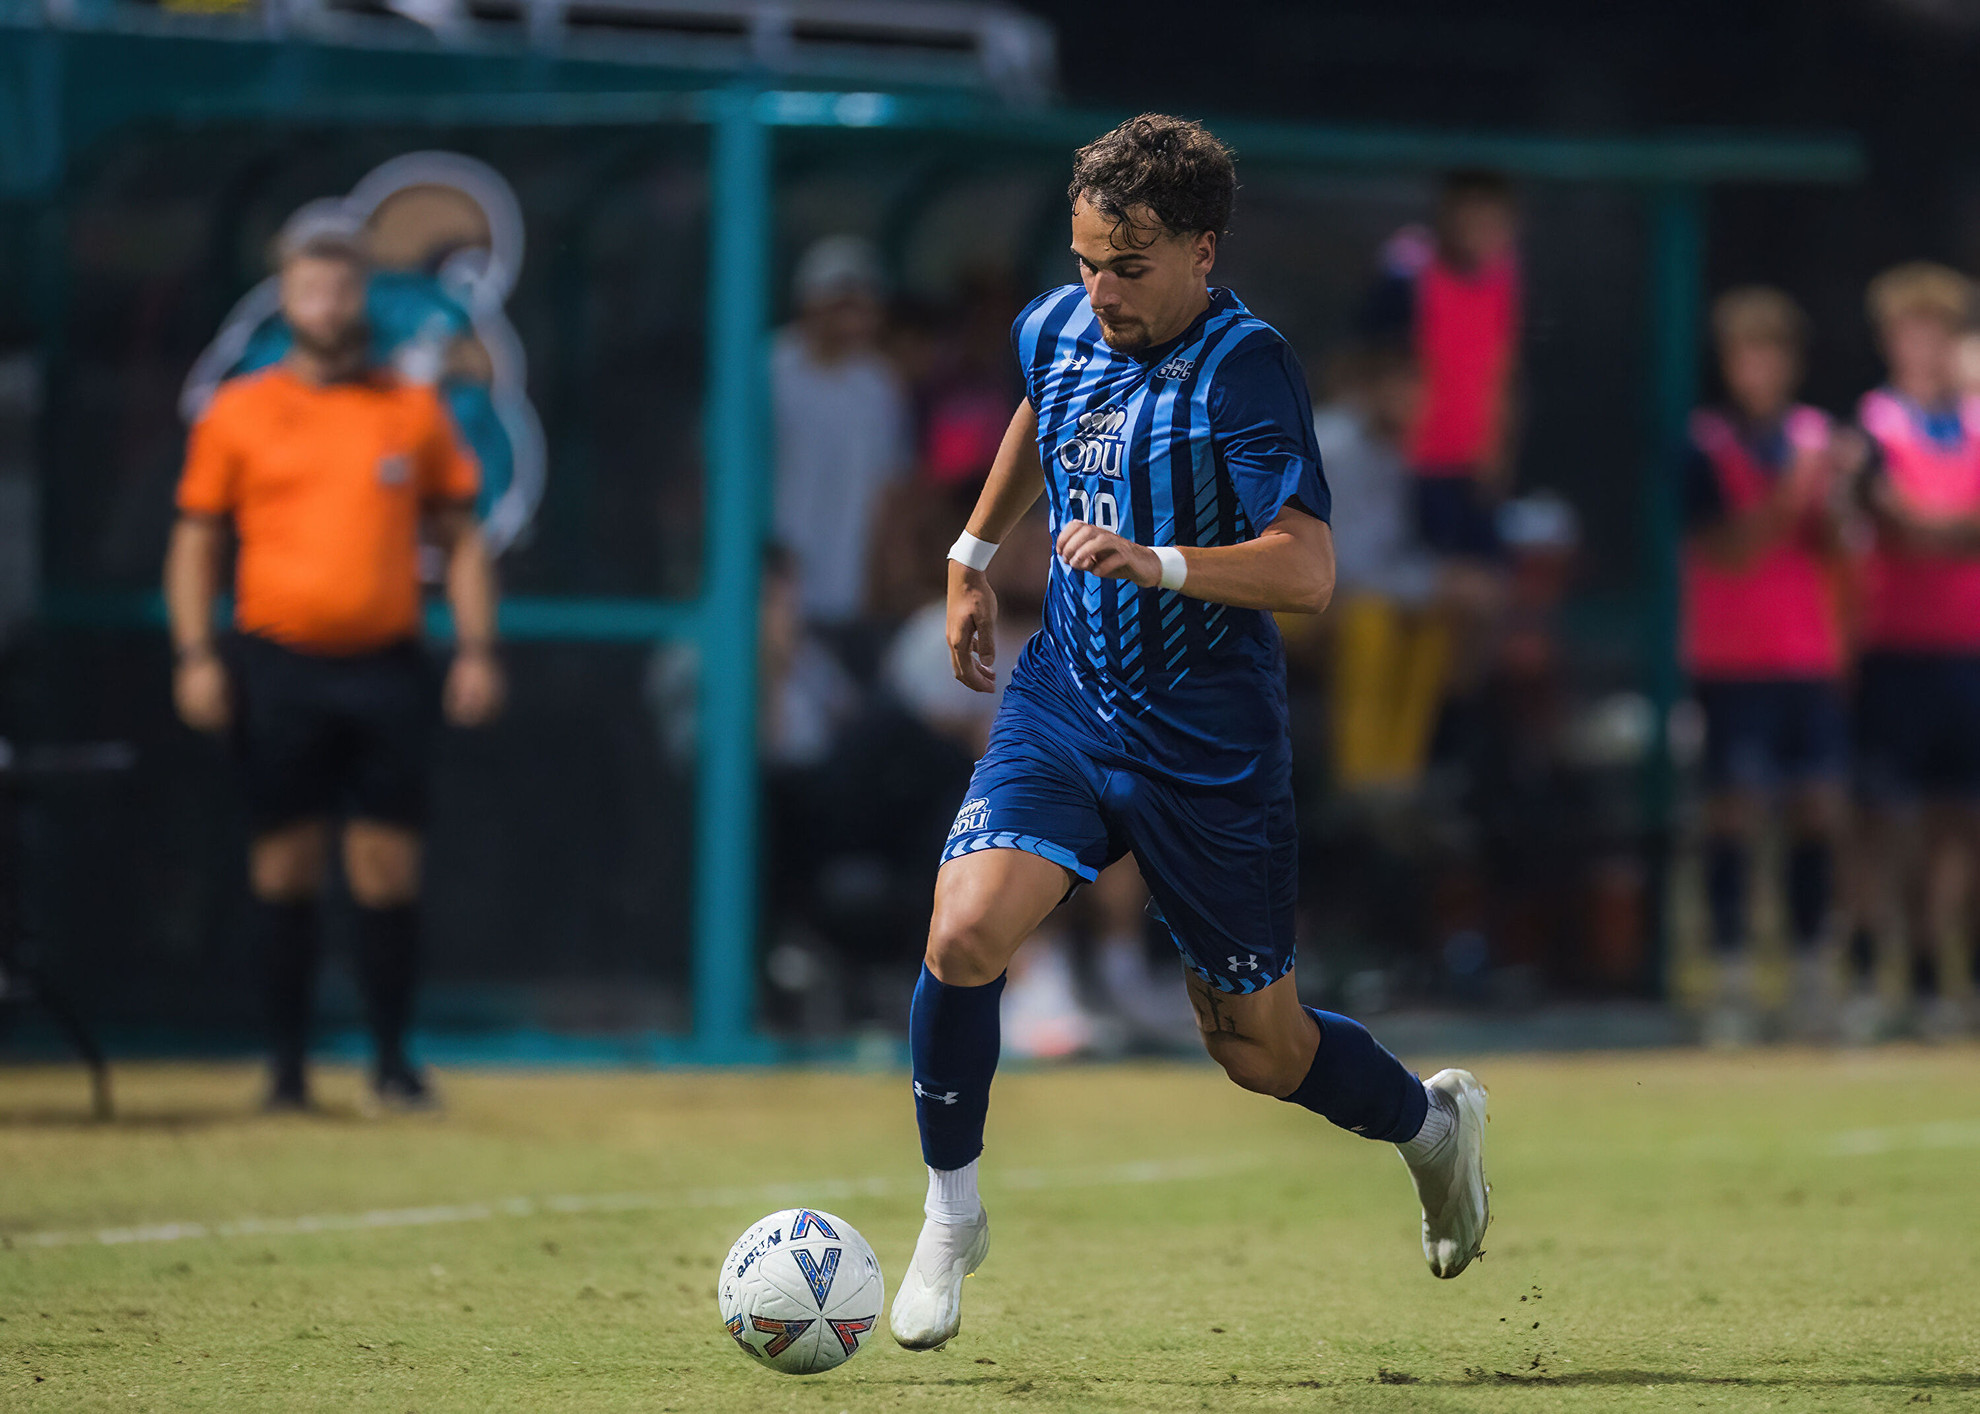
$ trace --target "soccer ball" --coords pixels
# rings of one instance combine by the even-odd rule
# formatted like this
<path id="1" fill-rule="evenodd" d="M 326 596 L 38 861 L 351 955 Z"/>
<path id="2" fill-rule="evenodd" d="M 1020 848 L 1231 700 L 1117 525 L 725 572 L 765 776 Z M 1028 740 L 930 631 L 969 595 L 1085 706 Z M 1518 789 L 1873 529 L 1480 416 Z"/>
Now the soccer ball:
<path id="1" fill-rule="evenodd" d="M 852 1357 L 879 1324 L 884 1294 L 881 1269 L 871 1247 L 847 1222 L 831 1214 L 808 1208 L 778 1211 L 754 1224 L 736 1240 L 721 1268 L 717 1293 L 720 1316 L 728 1333 L 749 1357 L 783 1374 L 806 1375 L 833 1369 Z"/>

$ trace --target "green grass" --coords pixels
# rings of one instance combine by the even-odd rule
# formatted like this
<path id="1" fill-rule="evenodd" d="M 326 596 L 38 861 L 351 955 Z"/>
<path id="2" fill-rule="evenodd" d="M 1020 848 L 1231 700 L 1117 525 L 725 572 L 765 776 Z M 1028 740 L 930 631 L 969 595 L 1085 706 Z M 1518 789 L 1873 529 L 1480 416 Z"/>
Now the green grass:
<path id="1" fill-rule="evenodd" d="M 73 1071 L 0 1069 L 0 1410 L 856 1411 L 1893 1409 L 1905 1405 L 1980 1408 L 1980 1051 L 1499 1059 L 1479 1066 L 1494 1095 L 1490 1161 L 1497 1215 L 1484 1261 L 1450 1284 L 1424 1271 L 1408 1181 L 1393 1151 L 1343 1135 L 1301 1110 L 1238 1093 L 1207 1068 L 1151 1066 L 1006 1073 L 997 1083 L 984 1185 L 996 1232 L 990 1261 L 968 1287 L 964 1333 L 945 1352 L 909 1355 L 883 1336 L 841 1371 L 802 1381 L 759 1370 L 736 1351 L 715 1316 L 713 1272 L 733 1236 L 784 1200 L 761 1186 L 780 1181 L 857 1224 L 896 1277 L 919 1224 L 920 1175 L 904 1078 L 830 1074 L 446 1074 L 447 1116 L 366 1123 L 346 1111 L 315 1120 L 249 1118 L 257 1078 L 240 1067 L 129 1067 L 119 1075 L 125 1119 L 105 1128 L 82 1121 L 83 1087 Z M 531 1197 L 529 1209 L 427 1225 L 40 1246 L 31 1234 L 492 1202 Z M 624 1207 L 558 1212 L 544 1198 L 628 1194 Z M 354 1097 L 354 1076 L 327 1077 L 331 1099 Z"/>

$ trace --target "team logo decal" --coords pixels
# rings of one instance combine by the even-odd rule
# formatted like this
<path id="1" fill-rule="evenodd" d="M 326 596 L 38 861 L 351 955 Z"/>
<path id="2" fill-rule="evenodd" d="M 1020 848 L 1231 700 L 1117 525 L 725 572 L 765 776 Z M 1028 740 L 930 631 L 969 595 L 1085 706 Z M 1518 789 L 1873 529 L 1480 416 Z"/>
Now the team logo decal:
<path id="1" fill-rule="evenodd" d="M 811 1252 L 804 1249 L 798 1249 L 791 1254 L 805 1277 L 816 1302 L 821 1311 L 827 1299 L 838 1269 L 843 1249 L 832 1247 L 825 1250 L 822 1261 L 815 1261 Z"/>
<path id="2" fill-rule="evenodd" d="M 764 1347 L 761 1353 L 764 1358 L 775 1358 L 797 1340 L 815 1322 L 814 1318 L 781 1320 L 752 1316 L 751 1323 L 756 1331 L 772 1335 L 773 1339 Z"/>
<path id="3" fill-rule="evenodd" d="M 1195 361 L 1177 356 L 1170 359 L 1155 371 L 1155 377 L 1170 380 L 1180 380 L 1188 377 L 1194 369 Z"/>
<path id="4" fill-rule="evenodd" d="M 876 1318 L 868 1318 L 860 1320 L 832 1320 L 829 1324 L 837 1336 L 848 1356 L 857 1352 L 860 1336 L 872 1329 Z"/>
<path id="5" fill-rule="evenodd" d="M 950 838 L 986 828 L 991 806 L 986 798 L 976 798 L 968 801 L 961 807 L 949 834 Z"/>
<path id="6" fill-rule="evenodd" d="M 799 1210 L 790 1232 L 790 1240 L 794 1242 L 808 1235 L 814 1226 L 823 1236 L 837 1241 L 839 1235 L 820 1215 L 808 1209 Z"/>
<path id="7" fill-rule="evenodd" d="M 1078 416 L 1076 436 L 1059 447 L 1058 458 L 1068 474 L 1118 478 L 1122 475 L 1127 417 L 1125 406 L 1092 410 Z"/>
<path id="8" fill-rule="evenodd" d="M 524 226 L 520 205 L 506 180 L 490 166 L 463 154 L 424 150 L 389 159 L 360 180 L 347 196 L 320 199 L 303 208 L 343 222 L 362 223 L 376 259 L 366 297 L 374 358 L 408 382 L 434 387 L 481 466 L 483 532 L 496 553 L 508 547 L 529 524 L 542 497 L 546 457 L 541 423 L 527 395 L 525 351 L 504 307 L 523 266 Z M 243 296 L 195 363 L 180 394 L 180 413 L 188 423 L 197 419 L 224 380 L 270 366 L 282 359 L 292 340 L 279 311 L 278 277 L 271 275 Z M 398 485 L 382 463 L 379 478 L 387 485 Z"/>

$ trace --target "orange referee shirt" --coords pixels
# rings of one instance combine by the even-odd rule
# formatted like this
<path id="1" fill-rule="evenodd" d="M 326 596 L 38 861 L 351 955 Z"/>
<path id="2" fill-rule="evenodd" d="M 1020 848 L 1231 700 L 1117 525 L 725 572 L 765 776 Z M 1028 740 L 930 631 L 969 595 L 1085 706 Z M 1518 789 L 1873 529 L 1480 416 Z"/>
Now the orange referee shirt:
<path id="1" fill-rule="evenodd" d="M 471 501 L 479 490 L 479 470 L 435 392 L 379 372 L 361 380 L 317 386 L 279 365 L 225 383 L 192 430 L 177 500 L 183 514 L 232 517 L 239 545 L 236 578 L 236 627 L 305 651 L 342 655 L 376 649 L 417 635 L 420 620 L 419 529 L 422 510 L 437 502 Z"/>

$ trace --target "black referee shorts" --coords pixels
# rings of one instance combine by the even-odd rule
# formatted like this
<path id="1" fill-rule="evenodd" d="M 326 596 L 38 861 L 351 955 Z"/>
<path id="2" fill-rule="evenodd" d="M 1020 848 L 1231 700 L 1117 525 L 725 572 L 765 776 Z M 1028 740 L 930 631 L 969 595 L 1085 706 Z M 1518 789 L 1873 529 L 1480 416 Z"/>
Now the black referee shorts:
<path id="1" fill-rule="evenodd" d="M 439 722 L 440 694 L 438 672 L 419 643 L 410 640 L 368 653 L 336 656 L 302 652 L 254 635 L 235 634 L 226 653 L 236 693 L 233 742 L 256 834 L 308 818 L 342 816 L 420 828 L 425 821 L 430 751 Z"/>

